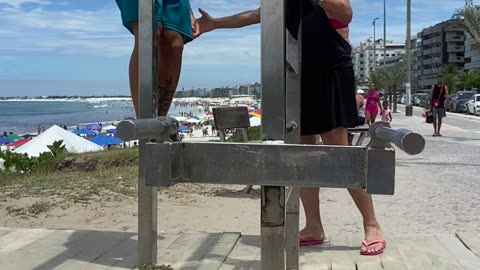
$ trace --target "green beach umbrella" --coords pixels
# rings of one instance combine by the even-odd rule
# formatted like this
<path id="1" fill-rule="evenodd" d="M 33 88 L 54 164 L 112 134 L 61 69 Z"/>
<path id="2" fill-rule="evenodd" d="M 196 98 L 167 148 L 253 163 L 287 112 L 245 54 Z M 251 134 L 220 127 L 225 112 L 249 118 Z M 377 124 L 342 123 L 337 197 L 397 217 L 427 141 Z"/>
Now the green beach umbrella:
<path id="1" fill-rule="evenodd" d="M 13 141 L 16 141 L 22 138 L 22 137 L 15 134 L 12 134 L 7 137 L 7 138 Z"/>

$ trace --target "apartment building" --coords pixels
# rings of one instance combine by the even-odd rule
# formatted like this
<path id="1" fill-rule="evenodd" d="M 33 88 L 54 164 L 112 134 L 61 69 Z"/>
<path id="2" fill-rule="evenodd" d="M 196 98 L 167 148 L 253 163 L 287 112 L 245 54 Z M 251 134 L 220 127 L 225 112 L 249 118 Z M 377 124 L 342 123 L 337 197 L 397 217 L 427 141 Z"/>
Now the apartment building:
<path id="1" fill-rule="evenodd" d="M 405 44 L 384 43 L 384 41 L 380 39 L 375 42 L 368 40 L 365 42 L 361 42 L 360 45 L 353 50 L 352 60 L 354 65 L 354 69 L 355 75 L 358 81 L 363 82 L 367 82 L 370 74 L 372 72 L 377 68 L 379 64 L 383 64 L 383 58 L 391 59 L 390 58 L 399 60 L 405 53 Z M 386 52 L 384 56 L 384 46 L 386 46 Z M 373 57 L 375 53 L 376 57 Z M 375 60 L 376 66 L 374 63 Z"/>
<path id="2" fill-rule="evenodd" d="M 417 34 L 416 58 L 413 76 L 412 76 L 417 83 L 414 87 L 414 90 L 428 89 L 432 85 L 436 83 L 438 75 L 440 75 L 444 66 L 448 64 L 454 65 L 460 70 L 464 70 L 465 58 L 465 35 L 463 31 L 456 20 L 449 20 L 424 29 Z"/>

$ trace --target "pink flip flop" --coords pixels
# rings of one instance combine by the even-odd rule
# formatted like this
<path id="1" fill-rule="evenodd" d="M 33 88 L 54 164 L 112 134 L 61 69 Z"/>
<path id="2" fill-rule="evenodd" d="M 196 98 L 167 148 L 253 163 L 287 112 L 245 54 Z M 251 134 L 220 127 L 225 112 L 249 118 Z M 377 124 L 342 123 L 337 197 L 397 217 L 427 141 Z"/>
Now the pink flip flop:
<path id="1" fill-rule="evenodd" d="M 363 241 L 362 242 L 362 246 L 364 246 L 368 248 L 369 246 L 380 243 L 384 245 L 383 246 L 380 250 L 374 251 L 376 252 L 361 251 L 360 254 L 366 256 L 371 256 L 378 255 L 383 253 L 386 247 L 386 241 L 384 240 L 377 240 L 370 242 L 366 242 L 365 240 Z"/>
<path id="2" fill-rule="evenodd" d="M 303 236 L 299 235 L 298 237 L 299 241 L 299 246 L 307 246 L 320 245 L 324 243 L 324 240 L 317 240 L 309 239 Z"/>

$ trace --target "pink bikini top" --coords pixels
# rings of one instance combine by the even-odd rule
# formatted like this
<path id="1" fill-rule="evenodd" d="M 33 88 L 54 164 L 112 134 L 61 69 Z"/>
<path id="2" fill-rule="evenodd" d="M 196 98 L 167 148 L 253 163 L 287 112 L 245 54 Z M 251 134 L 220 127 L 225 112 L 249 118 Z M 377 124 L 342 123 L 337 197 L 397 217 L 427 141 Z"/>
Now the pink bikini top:
<path id="1" fill-rule="evenodd" d="M 329 18 L 330 23 L 334 29 L 341 29 L 348 28 L 349 25 L 332 18 Z"/>

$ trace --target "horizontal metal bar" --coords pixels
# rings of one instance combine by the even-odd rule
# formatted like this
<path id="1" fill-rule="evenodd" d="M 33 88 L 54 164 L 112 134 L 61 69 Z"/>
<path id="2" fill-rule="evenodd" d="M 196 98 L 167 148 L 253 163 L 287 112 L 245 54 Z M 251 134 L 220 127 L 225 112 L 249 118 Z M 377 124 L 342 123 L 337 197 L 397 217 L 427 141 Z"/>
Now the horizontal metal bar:
<path id="1" fill-rule="evenodd" d="M 185 142 L 183 143 L 153 143 L 146 146 L 152 149 L 146 152 L 151 153 L 147 158 L 149 168 L 160 166 L 153 172 L 158 172 L 157 177 L 149 172 L 149 177 L 153 177 L 149 183 L 159 186 L 164 186 L 168 184 L 160 177 L 165 177 L 165 172 L 171 172 L 171 182 L 209 183 L 265 185 L 280 186 L 313 186 L 339 188 L 365 188 L 367 173 L 367 149 L 363 147 L 325 146 L 273 144 L 257 144 L 245 143 L 237 144 L 213 142 L 191 143 Z M 172 162 L 159 162 L 159 155 L 171 156 Z M 163 167 L 171 165 L 171 170 Z"/>
<path id="2" fill-rule="evenodd" d="M 415 155 L 420 153 L 424 150 L 425 146 L 425 139 L 419 134 L 414 132 L 407 129 L 399 129 L 397 130 L 391 129 L 389 124 L 384 122 L 376 122 L 371 126 L 371 130 L 370 132 L 373 139 L 381 139 L 393 143 L 402 150 L 408 154 Z"/>
<path id="3" fill-rule="evenodd" d="M 120 121 L 117 127 L 117 133 L 118 137 L 125 141 L 135 140 L 142 139 L 153 139 L 160 138 L 164 136 L 169 136 L 178 133 L 179 125 L 178 121 L 174 118 L 166 117 L 158 117 L 158 118 L 127 120 Z"/>

